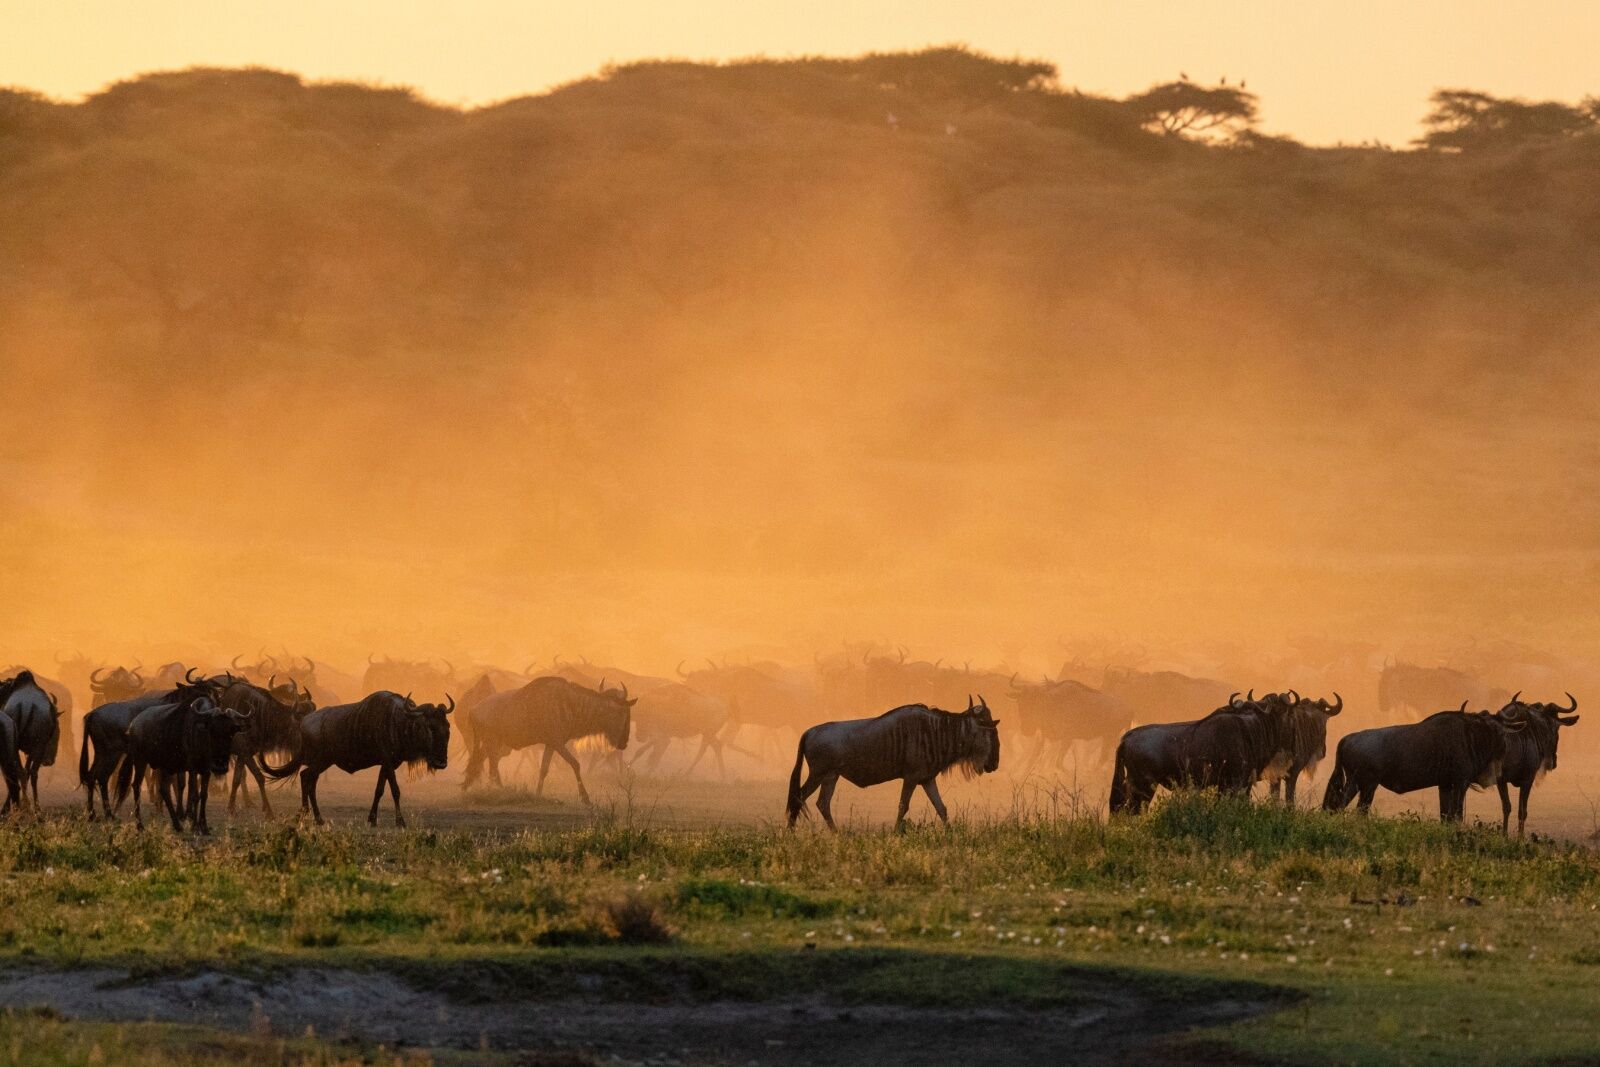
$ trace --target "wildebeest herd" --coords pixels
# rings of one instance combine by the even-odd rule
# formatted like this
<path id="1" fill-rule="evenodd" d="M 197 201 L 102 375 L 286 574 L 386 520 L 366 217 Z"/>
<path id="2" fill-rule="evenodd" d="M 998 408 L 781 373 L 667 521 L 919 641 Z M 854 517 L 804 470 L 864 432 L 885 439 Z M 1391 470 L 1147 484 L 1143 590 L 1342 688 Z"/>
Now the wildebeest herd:
<path id="1" fill-rule="evenodd" d="M 1159 789 L 1208 788 L 1242 797 L 1260 783 L 1293 806 L 1298 782 L 1326 756 L 1329 721 L 1345 712 L 1345 699 L 1302 696 L 1292 688 L 1260 695 L 1175 671 L 1106 667 L 1094 686 L 1073 663 L 1039 685 L 1021 683 L 1016 675 L 865 651 L 817 660 L 809 670 L 767 662 L 679 669 L 675 680 L 559 660 L 518 671 L 371 657 L 360 679 L 301 657 L 263 657 L 212 672 L 173 661 L 153 670 L 67 660 L 93 705 L 81 721 L 78 773 L 89 819 L 114 817 L 132 793 L 134 818 L 142 826 L 145 783 L 175 828 L 207 832 L 211 779 L 232 777 L 227 807 L 252 803 L 251 782 L 265 816 L 272 813 L 266 784 L 298 777 L 302 813 L 322 823 L 317 784 L 327 769 L 379 772 L 368 820 L 375 825 L 385 787 L 403 827 L 398 769 L 404 764 L 442 771 L 454 753 L 465 761 L 464 787 L 501 784 L 504 759 L 543 747 L 535 794 L 542 794 L 554 758 L 569 766 L 585 803 L 584 763 L 621 765 L 631 739 L 637 742 L 627 763 L 654 770 L 677 741 L 695 747 L 686 774 L 711 753 L 725 778 L 724 751 L 759 760 L 776 753 L 784 731 L 799 735 L 784 815 L 794 826 L 814 793 L 824 822 L 833 828 L 832 798 L 841 778 L 859 787 L 899 781 L 898 826 L 920 787 L 941 820 L 949 821 L 937 780 L 946 773 L 987 774 L 1000 768 L 1001 723 L 981 693 L 999 686 L 1015 707 L 1006 735 L 1022 777 L 1061 770 L 1070 756 L 1110 768 L 1109 807 L 1115 814 L 1143 812 Z M 1518 830 L 1525 828 L 1529 791 L 1555 765 L 1561 731 L 1577 722 L 1576 703 L 1529 702 L 1457 670 L 1386 662 L 1376 678 L 1377 706 L 1391 724 L 1347 733 L 1338 743 L 1322 806 L 1368 810 L 1379 787 L 1398 793 L 1437 788 L 1441 819 L 1460 820 L 1467 789 L 1497 785 L 1508 832 L 1511 786 L 1519 789 Z M 14 666 L 0 680 L 0 770 L 8 791 L 4 809 L 38 804 L 38 777 L 73 740 L 72 685 Z"/>

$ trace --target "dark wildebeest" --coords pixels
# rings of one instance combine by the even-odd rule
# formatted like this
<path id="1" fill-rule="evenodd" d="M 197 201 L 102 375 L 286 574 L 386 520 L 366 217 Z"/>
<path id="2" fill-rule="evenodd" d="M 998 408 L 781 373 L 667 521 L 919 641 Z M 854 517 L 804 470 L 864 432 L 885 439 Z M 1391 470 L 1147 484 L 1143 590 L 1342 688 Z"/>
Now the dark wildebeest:
<path id="1" fill-rule="evenodd" d="M 498 762 L 512 751 L 541 744 L 545 746 L 535 795 L 541 795 L 553 757 L 558 755 L 573 769 L 581 800 L 589 802 L 578 762 L 567 746 L 580 739 L 601 734 L 617 751 L 628 747 L 632 708 L 638 698 L 628 698 L 627 688 L 617 689 L 590 689 L 560 677 L 541 677 L 518 689 L 488 696 L 478 704 L 473 713 L 473 741 L 462 789 L 475 785 L 486 762 L 491 783 L 501 785 Z"/>
<path id="2" fill-rule="evenodd" d="M 1114 762 L 1110 796 L 1110 812 L 1138 814 L 1148 806 L 1158 788 L 1214 786 L 1226 792 L 1245 793 L 1260 778 L 1278 773 L 1290 763 L 1293 748 L 1292 711 L 1299 698 L 1294 693 L 1270 694 L 1258 700 L 1251 694 L 1243 700 L 1234 692 L 1228 702 L 1200 720 L 1149 724 L 1129 730 L 1119 741 Z"/>
<path id="3" fill-rule="evenodd" d="M 828 722 L 810 728 L 801 735 L 790 780 L 787 804 L 788 826 L 793 827 L 811 794 L 820 789 L 817 806 L 829 829 L 837 829 L 831 814 L 831 800 L 840 777 L 862 788 L 897 779 L 903 782 L 895 827 L 903 826 L 915 788 L 921 786 L 942 822 L 949 824 L 948 815 L 937 786 L 937 777 L 956 768 L 968 775 L 995 772 L 1001 755 L 998 726 L 981 694 L 976 704 L 969 695 L 967 711 L 954 713 L 920 704 L 901 706 L 874 718 Z M 810 768 L 804 783 L 800 782 L 802 768 Z"/>
<path id="4" fill-rule="evenodd" d="M 1510 691 L 1497 688 L 1461 671 L 1446 667 L 1427 668 L 1401 662 L 1385 665 L 1380 674 L 1378 682 L 1378 705 L 1380 713 L 1392 717 L 1408 709 L 1417 713 L 1428 713 L 1428 709 L 1451 707 L 1463 702 L 1472 706 L 1489 707 L 1505 704 Z"/>
<path id="5" fill-rule="evenodd" d="M 116 814 L 109 795 L 109 782 L 125 764 L 127 732 L 133 720 L 145 710 L 167 703 L 185 704 L 203 696 L 215 699 L 219 687 L 208 679 L 192 679 L 172 689 L 142 694 L 131 699 L 103 704 L 91 711 L 83 720 L 84 730 L 80 744 L 79 781 L 87 792 L 87 813 L 91 822 L 95 817 L 94 794 L 97 787 L 100 792 L 103 816 L 111 819 Z"/>
<path id="6" fill-rule="evenodd" d="M 93 695 L 91 710 L 110 704 L 132 700 L 147 692 L 149 686 L 140 672 L 141 668 L 137 665 L 131 669 L 119 666 L 115 668 L 98 668 L 90 673 L 90 690 Z"/>
<path id="7" fill-rule="evenodd" d="M 1034 751 L 1024 765 L 1023 776 L 1028 775 L 1041 757 L 1052 751 L 1056 754 L 1055 767 L 1061 770 L 1074 742 L 1081 741 L 1095 745 L 1095 762 L 1103 762 L 1107 752 L 1113 751 L 1119 739 L 1133 724 L 1132 710 L 1120 699 L 1068 678 L 1054 681 L 1047 678 L 1040 686 L 1020 685 L 1012 675 L 1010 695 L 1017 705 L 1016 733 L 1035 742 Z"/>
<path id="8" fill-rule="evenodd" d="M 1466 793 L 1470 787 L 1483 788 L 1498 782 L 1507 751 L 1507 733 L 1525 728 L 1527 720 L 1515 709 L 1504 719 L 1488 711 L 1467 713 L 1465 701 L 1458 710 L 1439 712 L 1417 723 L 1361 730 L 1345 736 L 1337 746 L 1335 767 L 1325 792 L 1323 808 L 1340 811 L 1359 794 L 1358 810 L 1366 814 L 1379 787 L 1401 794 L 1421 789 L 1438 788 L 1441 821 L 1462 821 Z"/>
<path id="9" fill-rule="evenodd" d="M 24 783 L 23 800 L 30 798 L 34 809 L 38 809 L 38 778 L 41 767 L 55 764 L 60 742 L 60 719 L 62 714 L 54 699 L 39 683 L 31 671 L 24 669 L 20 673 L 0 684 L 0 713 L 9 718 L 15 728 L 12 742 L 20 752 Z"/>
<path id="10" fill-rule="evenodd" d="M 1526 720 L 1526 728 L 1507 734 L 1506 752 L 1497 784 L 1502 807 L 1502 831 L 1508 834 L 1511 809 L 1508 787 L 1514 785 L 1519 789 L 1518 815 L 1519 837 L 1524 833 L 1529 795 L 1535 783 L 1557 766 L 1557 750 L 1561 728 L 1574 725 L 1578 720 L 1576 698 L 1567 692 L 1570 706 L 1565 707 L 1552 703 L 1524 703 L 1518 692 L 1498 715 L 1508 721 Z"/>
<path id="11" fill-rule="evenodd" d="M 331 766 L 351 774 L 375 766 L 380 770 L 368 821 L 374 827 L 385 784 L 389 786 L 395 809 L 396 826 L 405 827 L 396 773 L 400 764 L 424 764 L 432 772 L 447 767 L 450 729 L 448 716 L 455 710 L 455 701 L 447 695 L 448 704 L 418 704 L 408 697 L 385 691 L 374 693 L 356 703 L 326 707 L 310 713 L 301 721 L 299 738 L 292 760 L 277 769 L 262 761 L 267 775 L 275 781 L 300 772 L 302 813 L 309 810 L 319 826 L 323 823 L 316 793 L 318 778 Z"/>
<path id="12" fill-rule="evenodd" d="M 301 721 L 317 708 L 310 692 L 291 681 L 279 683 L 276 676 L 269 676 L 265 687 L 240 679 L 228 679 L 218 699 L 219 706 L 249 715 L 247 728 L 233 738 L 234 769 L 229 794 L 228 809 L 231 814 L 235 809 L 237 796 L 248 773 L 256 782 L 264 817 L 271 817 L 272 811 L 265 787 L 265 777 L 259 761 L 269 753 L 286 755 L 292 752 L 299 738 Z M 245 803 L 250 804 L 249 788 L 245 788 Z"/>
<path id="13" fill-rule="evenodd" d="M 1292 808 L 1296 802 L 1296 784 L 1302 774 L 1308 778 L 1315 773 L 1316 766 L 1326 755 L 1327 720 L 1343 711 L 1343 700 L 1339 693 L 1334 691 L 1335 703 L 1330 704 L 1326 699 L 1301 699 L 1296 703 L 1293 724 L 1294 743 L 1290 761 L 1282 778 L 1273 778 L 1270 782 L 1270 794 L 1275 800 L 1280 796 L 1280 787 L 1285 793 L 1285 803 Z"/>
<path id="14" fill-rule="evenodd" d="M 9 716 L 0 715 L 0 776 L 4 780 L 7 795 L 4 804 L 0 806 L 0 814 L 6 813 L 14 807 L 20 808 L 22 804 L 22 789 L 23 769 L 19 759 L 15 725 Z"/>
<path id="15" fill-rule="evenodd" d="M 75 743 L 73 731 L 75 701 L 70 687 L 63 680 L 47 677 L 30 671 L 34 676 L 35 683 L 48 695 L 57 712 L 60 734 L 59 748 L 69 752 Z M 13 665 L 0 670 L 0 677 L 13 677 L 29 669 L 22 665 Z"/>
<path id="16" fill-rule="evenodd" d="M 181 702 L 160 704 L 140 712 L 128 726 L 124 739 L 127 765 L 131 766 L 136 826 L 143 827 L 141 797 L 145 774 L 152 769 L 158 774 L 157 789 L 176 832 L 181 832 L 185 815 L 184 785 L 187 778 L 188 816 L 196 832 L 210 834 L 207 816 L 210 779 L 214 776 L 226 777 L 232 757 L 232 744 L 237 733 L 247 728 L 248 714 L 218 707 L 210 694 Z M 119 776 L 118 805 L 122 802 L 128 775 Z"/>

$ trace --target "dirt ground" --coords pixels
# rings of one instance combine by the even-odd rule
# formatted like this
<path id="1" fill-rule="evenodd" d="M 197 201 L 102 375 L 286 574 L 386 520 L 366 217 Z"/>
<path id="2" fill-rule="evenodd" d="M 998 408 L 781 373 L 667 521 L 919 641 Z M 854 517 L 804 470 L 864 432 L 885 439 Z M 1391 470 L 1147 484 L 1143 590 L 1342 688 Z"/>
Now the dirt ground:
<path id="1" fill-rule="evenodd" d="M 0 979 L 0 1005 L 19 1008 L 50 1004 L 75 1017 L 103 1020 L 177 1022 L 296 1037 L 311 1028 L 320 1037 L 404 1047 L 578 1052 L 626 1062 L 675 1063 L 932 1065 L 968 1059 L 990 1063 L 1001 1047 L 1007 1063 L 1033 1064 L 1142 1062 L 1155 1055 L 1165 1062 L 1184 1062 L 1189 1057 L 1169 1040 L 1188 1030 L 1237 1020 L 1282 1006 L 1284 1000 L 1227 996 L 1205 1001 L 1190 994 L 1175 1000 L 1100 974 L 1084 977 L 1081 1004 L 1067 1011 L 921 1009 L 881 1005 L 842 1006 L 819 995 L 758 1002 L 624 1003 L 581 997 L 463 1004 L 438 993 L 417 990 L 389 974 L 308 967 L 260 981 L 215 972 L 131 980 L 125 972 L 104 969 L 22 973 Z M 1205 1062 L 1218 1062 L 1214 1050 L 1195 1053 Z"/>

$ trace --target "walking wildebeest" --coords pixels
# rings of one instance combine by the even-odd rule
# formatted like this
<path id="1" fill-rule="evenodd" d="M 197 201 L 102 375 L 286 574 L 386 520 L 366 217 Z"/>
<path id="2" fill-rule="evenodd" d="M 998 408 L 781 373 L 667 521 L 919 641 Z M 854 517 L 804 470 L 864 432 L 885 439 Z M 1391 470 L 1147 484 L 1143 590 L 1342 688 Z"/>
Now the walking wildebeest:
<path id="1" fill-rule="evenodd" d="M 479 702 L 473 713 L 473 737 L 471 753 L 463 781 L 463 790 L 475 784 L 486 762 L 491 783 L 500 787 L 499 762 L 512 751 L 541 744 L 545 746 L 535 796 L 541 794 L 553 757 L 558 755 L 573 769 L 581 800 L 590 803 L 578 762 L 567 746 L 573 741 L 601 734 L 616 750 L 626 749 L 629 740 L 632 708 L 638 698 L 629 698 L 627 688 L 613 689 L 589 689 L 566 679 L 552 676 L 537 679 L 518 689 L 491 695 Z"/>
<path id="2" fill-rule="evenodd" d="M 156 786 L 176 832 L 181 832 L 185 815 L 184 786 L 187 778 L 188 815 L 194 828 L 203 835 L 210 832 L 207 818 L 209 786 L 212 776 L 226 777 L 231 763 L 234 735 L 247 728 L 249 714 L 219 707 L 209 693 L 190 700 L 161 704 L 145 709 L 133 718 L 124 736 L 127 763 L 132 769 L 132 785 L 136 826 L 143 827 L 141 797 L 145 774 L 153 769 L 159 776 Z M 119 775 L 118 804 L 122 801 L 128 775 Z"/>
<path id="3" fill-rule="evenodd" d="M 817 806 L 829 829 L 837 829 L 831 814 L 831 800 L 840 777 L 862 788 L 897 779 L 903 782 L 895 827 L 903 826 L 915 788 L 921 787 L 943 823 L 950 822 L 936 783 L 940 775 L 959 768 L 965 775 L 991 773 L 998 768 L 1000 756 L 998 725 L 981 695 L 975 704 L 969 694 L 967 711 L 955 713 L 916 703 L 893 709 L 874 718 L 828 722 L 808 728 L 801 736 L 789 786 L 787 805 L 788 826 L 793 827 L 811 793 L 820 789 Z M 800 779 L 803 766 L 810 769 L 803 785 Z"/>
<path id="4" fill-rule="evenodd" d="M 212 680 L 191 678 L 173 689 L 144 693 L 131 699 L 101 704 L 84 717 L 79 764 L 79 781 L 87 792 L 87 813 L 91 822 L 95 817 L 94 794 L 97 787 L 100 792 L 103 816 L 111 819 L 116 814 L 109 795 L 109 781 L 125 765 L 126 735 L 133 720 L 145 710 L 167 703 L 186 704 L 201 697 L 215 698 L 219 687 Z M 117 809 L 122 801 L 119 794 Z"/>
<path id="5" fill-rule="evenodd" d="M 1361 730 L 1345 736 L 1337 746 L 1335 767 L 1325 792 L 1323 808 L 1340 811 L 1359 794 L 1358 811 L 1367 813 L 1379 786 L 1400 794 L 1428 788 L 1438 788 L 1441 821 L 1462 821 L 1465 795 L 1470 787 L 1483 788 L 1498 782 L 1507 750 L 1507 733 L 1525 728 L 1527 719 L 1516 709 L 1504 719 L 1488 711 L 1468 713 L 1464 701 L 1459 709 L 1439 712 L 1417 723 Z"/>
<path id="6" fill-rule="evenodd" d="M 1148 806 L 1158 788 L 1176 789 L 1182 786 L 1214 786 L 1226 792 L 1246 793 L 1258 779 L 1275 774 L 1290 765 L 1293 749 L 1292 712 L 1298 701 L 1298 694 L 1269 694 L 1257 700 L 1252 693 L 1243 699 L 1236 693 L 1204 719 L 1139 726 L 1123 734 L 1116 751 L 1109 799 L 1111 813 L 1139 814 Z"/>
<path id="7" fill-rule="evenodd" d="M 635 730 L 639 742 L 637 754 L 627 764 L 631 767 L 648 756 L 646 770 L 653 773 L 675 740 L 700 741 L 699 749 L 682 774 L 691 774 L 708 750 L 714 755 L 720 777 L 727 778 L 723 757 L 724 746 L 757 759 L 757 754 L 723 738 L 722 733 L 731 725 L 731 709 L 724 699 L 697 691 L 680 683 L 667 683 L 641 696 L 641 703 L 635 713 Z"/>
<path id="8" fill-rule="evenodd" d="M 0 713 L 10 718 L 15 728 L 13 743 L 20 752 L 23 775 L 23 800 L 29 800 L 30 790 L 33 809 L 38 810 L 38 779 L 40 767 L 55 764 L 60 741 L 60 719 L 62 714 L 54 699 L 39 683 L 31 671 L 24 669 L 20 673 L 0 684 Z"/>
<path id="9" fill-rule="evenodd" d="M 7 795 L 4 804 L 0 806 L 0 814 L 4 814 L 14 807 L 20 808 L 22 804 L 23 768 L 18 756 L 15 725 L 9 716 L 0 715 L 0 776 L 4 780 Z"/>
<path id="10" fill-rule="evenodd" d="M 1576 698 L 1567 692 L 1570 706 L 1565 707 L 1552 703 L 1526 703 L 1521 701 L 1519 691 L 1498 714 L 1504 720 L 1511 711 L 1514 719 L 1525 718 L 1526 728 L 1507 734 L 1505 756 L 1497 783 L 1502 809 L 1502 831 L 1508 834 L 1511 809 L 1508 787 L 1514 785 L 1519 789 L 1518 815 L 1519 837 L 1524 833 L 1529 795 L 1535 783 L 1557 766 L 1557 750 L 1561 728 L 1574 725 L 1578 720 Z"/>
<path id="11" fill-rule="evenodd" d="M 1121 699 L 1071 679 L 1045 680 L 1041 686 L 1020 685 L 1012 675 L 1010 695 L 1016 703 L 1018 713 L 1014 733 L 1036 741 L 1034 751 L 1025 762 L 1022 774 L 1027 777 L 1041 757 L 1052 751 L 1056 754 L 1055 769 L 1062 769 L 1073 744 L 1079 741 L 1093 743 L 1096 763 L 1101 763 L 1133 723 L 1133 712 Z"/>
<path id="12" fill-rule="evenodd" d="M 1314 699 L 1301 699 L 1296 703 L 1293 724 L 1293 748 L 1289 764 L 1282 778 L 1273 778 L 1270 783 L 1270 795 L 1276 800 L 1279 796 L 1281 787 L 1285 793 L 1285 804 L 1294 808 L 1296 801 L 1296 784 L 1302 774 L 1309 778 L 1326 754 L 1327 720 L 1343 711 L 1343 699 L 1336 690 L 1334 696 L 1336 703 L 1331 704 L 1324 698 Z"/>
<path id="13" fill-rule="evenodd" d="M 231 679 L 224 686 L 218 701 L 221 707 L 249 714 L 248 727 L 236 734 L 233 740 L 234 769 L 229 794 L 228 809 L 231 814 L 235 809 L 237 796 L 247 773 L 253 777 L 257 786 L 264 818 L 271 817 L 272 811 L 265 787 L 265 777 L 259 762 L 267 753 L 291 753 L 299 737 L 301 720 L 317 708 L 309 691 L 291 680 L 281 684 L 270 674 L 264 687 L 241 679 Z M 250 804 L 250 793 L 245 787 L 245 804 Z"/>
<path id="14" fill-rule="evenodd" d="M 432 772 L 447 767 L 450 727 L 448 716 L 455 710 L 455 700 L 447 695 L 448 705 L 415 703 L 410 697 L 380 690 L 353 704 L 336 705 L 313 711 L 302 720 L 293 759 L 277 769 L 262 761 L 266 775 L 276 781 L 300 772 L 302 814 L 309 809 L 318 825 L 323 823 L 316 793 L 318 779 L 328 768 L 336 766 L 347 774 L 378 766 L 379 774 L 368 821 L 374 827 L 385 784 L 389 786 L 395 809 L 396 826 L 405 827 L 396 773 L 399 765 L 423 763 Z"/>

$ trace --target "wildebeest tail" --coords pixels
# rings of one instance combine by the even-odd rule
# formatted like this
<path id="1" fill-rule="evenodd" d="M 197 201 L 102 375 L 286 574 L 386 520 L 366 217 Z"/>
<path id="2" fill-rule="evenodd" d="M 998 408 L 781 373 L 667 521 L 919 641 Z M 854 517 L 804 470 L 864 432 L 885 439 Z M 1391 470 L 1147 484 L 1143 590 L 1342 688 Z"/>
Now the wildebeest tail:
<path id="1" fill-rule="evenodd" d="M 806 812 L 803 798 L 801 794 L 801 774 L 805 758 L 805 738 L 803 734 L 797 746 L 797 757 L 790 777 L 787 804 L 787 816 L 791 821 Z"/>
<path id="2" fill-rule="evenodd" d="M 1115 754 L 1109 804 L 1110 811 L 1114 814 L 1124 810 L 1128 802 L 1128 775 L 1123 744 L 1119 742 Z"/>
<path id="3" fill-rule="evenodd" d="M 89 730 L 85 727 L 82 740 L 78 767 L 80 786 L 87 788 L 92 788 L 89 771 L 90 764 L 89 755 Z"/>
<path id="4" fill-rule="evenodd" d="M 288 778 L 299 771 L 304 764 L 300 753 L 296 752 L 288 762 L 282 766 L 274 768 L 267 760 L 264 751 L 257 759 L 266 776 L 274 781 L 278 781 Z"/>

